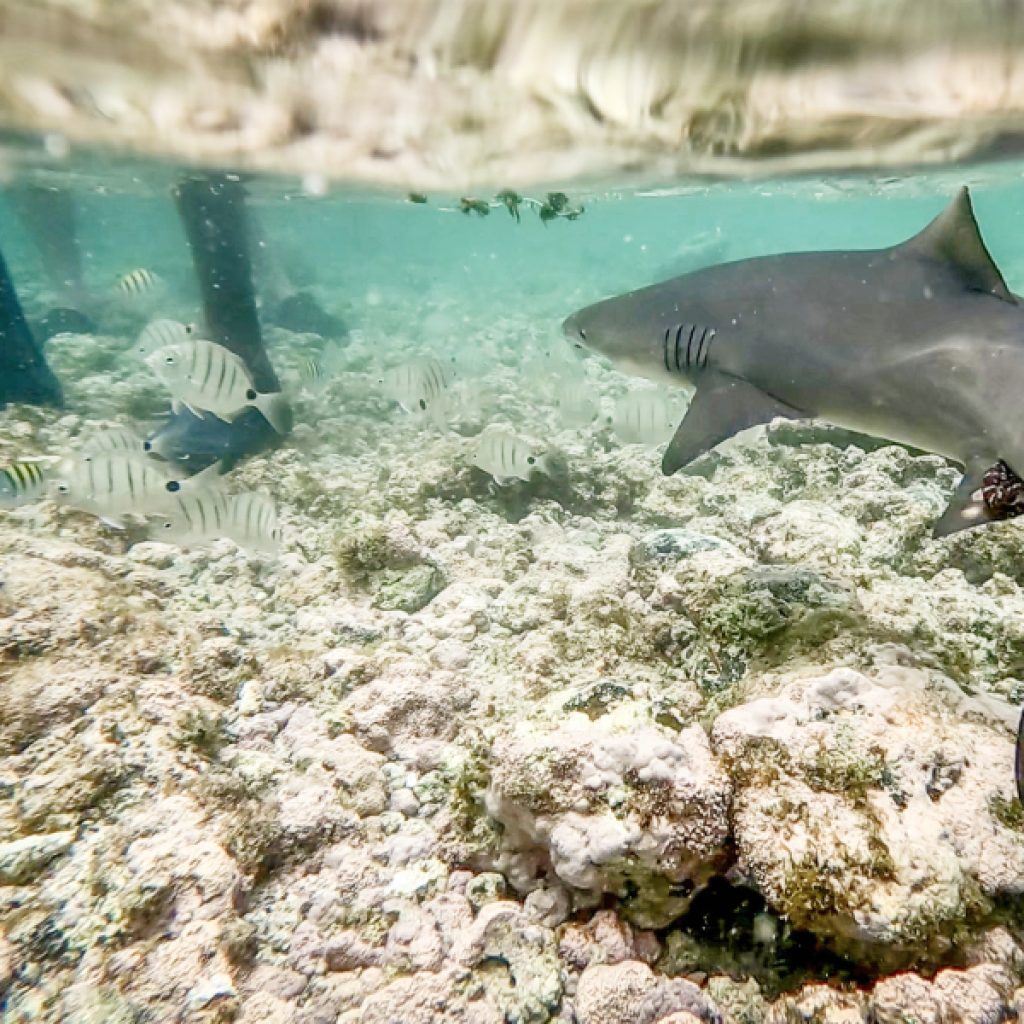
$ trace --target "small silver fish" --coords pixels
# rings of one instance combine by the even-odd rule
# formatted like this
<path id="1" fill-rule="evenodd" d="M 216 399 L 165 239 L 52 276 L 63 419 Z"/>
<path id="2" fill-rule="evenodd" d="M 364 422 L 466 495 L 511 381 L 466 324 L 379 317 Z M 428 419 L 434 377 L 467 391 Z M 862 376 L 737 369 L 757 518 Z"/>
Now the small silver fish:
<path id="1" fill-rule="evenodd" d="M 386 396 L 399 404 L 404 411 L 411 414 L 426 413 L 442 416 L 447 408 L 447 391 L 450 385 L 449 373 L 440 360 L 432 356 L 420 356 L 411 359 L 384 372 L 379 381 Z"/>
<path id="2" fill-rule="evenodd" d="M 160 279 L 155 273 L 144 268 L 135 268 L 119 277 L 116 286 L 119 291 L 129 296 L 137 296 L 149 291 L 159 283 Z"/>
<path id="3" fill-rule="evenodd" d="M 156 518 L 148 531 L 150 539 L 185 546 L 200 546 L 221 538 L 230 539 L 240 547 L 261 553 L 273 555 L 279 551 L 281 537 L 274 502 L 265 495 L 253 492 L 230 495 L 215 489 L 200 489 L 195 491 L 175 493 Z"/>
<path id="4" fill-rule="evenodd" d="M 596 418 L 598 410 L 596 396 L 587 381 L 569 378 L 558 382 L 554 403 L 558 411 L 560 419 L 565 426 L 574 428 L 588 426 Z"/>
<path id="5" fill-rule="evenodd" d="M 613 431 L 624 443 L 652 445 L 658 445 L 670 439 L 673 435 L 680 416 L 662 392 L 652 389 L 629 391 L 615 402 L 612 418 Z"/>
<path id="6" fill-rule="evenodd" d="M 125 515 L 146 515 L 159 510 L 167 501 L 168 495 L 180 492 L 184 485 L 182 481 L 170 477 L 161 464 L 148 458 L 132 455 L 104 453 L 65 459 L 55 470 L 49 482 L 50 494 L 58 504 L 70 506 L 95 515 L 114 526 L 122 527 L 121 517 Z M 209 478 L 195 484 L 196 477 L 187 482 L 195 488 L 203 485 Z"/>
<path id="7" fill-rule="evenodd" d="M 321 353 L 303 358 L 299 361 L 298 374 L 302 386 L 307 390 L 317 392 L 324 390 L 340 371 L 344 360 L 344 348 L 337 343 L 329 342 L 323 349 Z"/>
<path id="8" fill-rule="evenodd" d="M 0 508 L 15 508 L 44 498 L 49 467 L 34 461 L 18 461 L 0 469 Z"/>
<path id="9" fill-rule="evenodd" d="M 243 360 L 223 346 L 204 340 L 193 340 L 159 349 L 148 356 L 145 362 L 170 392 L 175 403 L 183 405 L 196 414 L 207 411 L 228 423 L 249 407 L 257 408 L 276 431 L 282 434 L 288 431 L 288 409 L 282 393 L 260 394 L 254 389 L 252 378 Z"/>
<path id="10" fill-rule="evenodd" d="M 547 472 L 546 459 L 535 455 L 531 444 L 503 427 L 490 427 L 478 437 L 472 460 L 473 464 L 491 475 L 500 487 L 517 480 L 528 481 L 536 471 Z"/>
<path id="11" fill-rule="evenodd" d="M 136 344 L 136 349 L 141 356 L 145 358 L 158 349 L 182 343 L 189 340 L 194 332 L 194 326 L 171 319 L 155 319 L 148 323 L 139 334 Z"/>
<path id="12" fill-rule="evenodd" d="M 300 363 L 300 377 L 303 381 L 315 383 L 323 379 L 326 375 L 326 370 L 322 361 L 316 357 L 310 357 L 303 359 Z"/>
<path id="13" fill-rule="evenodd" d="M 114 427 L 100 430 L 90 436 L 79 446 L 78 451 L 82 457 L 94 456 L 102 454 L 134 454 L 141 457 L 144 452 L 144 441 L 138 434 L 129 428 Z"/>

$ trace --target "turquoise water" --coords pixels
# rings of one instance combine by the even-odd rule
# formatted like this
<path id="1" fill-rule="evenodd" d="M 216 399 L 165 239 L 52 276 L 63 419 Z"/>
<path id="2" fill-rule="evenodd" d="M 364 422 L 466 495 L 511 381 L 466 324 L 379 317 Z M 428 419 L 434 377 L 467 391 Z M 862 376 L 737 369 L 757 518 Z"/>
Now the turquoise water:
<path id="1" fill-rule="evenodd" d="M 777 252 L 885 246 L 912 235 L 937 213 L 961 183 L 974 184 L 971 198 L 988 247 L 1006 276 L 1013 277 L 1024 237 L 1024 163 L 909 172 L 904 176 L 693 183 L 668 189 L 566 189 L 587 211 L 576 221 L 544 224 L 525 206 L 521 224 L 496 207 L 487 218 L 450 212 L 460 195 L 430 195 L 426 205 L 411 204 L 404 197 L 335 191 L 324 197 L 309 197 L 295 181 L 250 181 L 251 205 L 299 279 L 313 276 L 357 317 L 367 314 L 367 294 L 437 289 L 469 310 L 483 303 L 499 317 L 505 308 L 524 312 L 524 300 L 539 317 L 555 317 L 599 296 L 628 290 L 705 264 Z M 168 193 L 173 175 L 164 170 L 153 185 L 114 163 L 104 184 L 98 186 L 96 170 L 80 183 L 72 167 L 59 179 L 76 196 L 86 284 L 102 295 L 114 278 L 134 266 L 170 271 L 186 285 L 190 270 L 182 230 Z M 5 251 L 17 277 L 29 284 L 45 277 L 25 228 L 4 206 L 0 212 Z"/>
<path id="2" fill-rule="evenodd" d="M 627 445 L 614 427 L 617 405 L 638 383 L 565 344 L 560 322 L 581 305 L 711 264 L 777 252 L 888 247 L 918 232 L 968 183 L 984 239 L 1012 290 L 1024 291 L 1024 161 L 872 176 L 652 183 L 645 187 L 563 183 L 521 190 L 532 198 L 560 189 L 585 210 L 576 220 L 458 212 L 461 195 L 332 190 L 313 196 L 291 179 L 248 179 L 248 207 L 278 268 L 255 275 L 267 349 L 295 411 L 294 433 L 228 472 L 224 487 L 271 498 L 281 527 L 280 551 L 151 544 L 138 521 L 120 529 L 44 498 L 0 516 L 0 680 L 14 710 L 0 719 L 0 820 L 17 842 L 56 844 L 3 871 L 20 888 L 0 912 L 12 938 L 0 1003 L 11 1021 L 181 1021 L 213 985 L 227 1021 L 273 983 L 279 1020 L 361 1022 L 361 1008 L 398 979 L 441 985 L 430 1006 L 480 999 L 494 1014 L 436 1021 L 592 1022 L 575 1001 L 586 928 L 637 928 L 612 957 L 651 960 L 658 978 L 684 981 L 736 1012 L 704 1021 L 868 1020 L 874 984 L 912 968 L 929 986 L 936 970 L 998 960 L 983 942 L 1019 942 L 1024 871 L 1020 808 L 1013 795 L 1012 737 L 1024 658 L 1020 541 L 1012 524 L 934 542 L 927 537 L 959 474 L 938 458 L 788 426 L 722 457 L 705 476 L 660 475 L 661 441 Z M 74 158 L 36 179 L 73 196 L 83 263 L 82 304 L 97 330 L 51 338 L 45 352 L 65 390 L 66 407 L 0 410 L 0 465 L 30 456 L 61 460 L 110 425 L 149 433 L 168 416 L 168 395 L 134 351 L 136 337 L 155 316 L 202 324 L 201 302 L 167 167 Z M 31 323 L 61 303 L 28 226 L 0 196 L 0 246 Z M 445 959 L 493 896 L 521 910 L 534 892 L 562 907 L 490 937 L 470 970 Z M 441 417 L 405 413 L 384 381 L 427 353 L 454 370 Z M 473 453 L 484 430 L 500 424 L 552 462 L 529 480 L 497 481 Z M 284 281 L 346 324 L 338 342 L 271 323 Z M 693 802 L 711 839 L 688 861 L 677 844 L 614 850 L 621 821 L 641 836 L 689 820 Z M 119 277 L 141 267 L 159 276 L 163 288 L 134 301 L 116 288 Z M 559 401 L 581 382 L 591 389 L 592 418 L 570 424 Z M 593 813 L 597 839 L 576 856 L 572 838 Z M 322 382 L 303 381 L 303 361 L 332 357 Z M 861 1016 L 826 1015 L 821 999 L 850 1000 Z M 740 986 L 757 990 L 757 1013 L 738 1010 Z M 587 782 L 574 786 L 572 771 L 597 751 Z M 677 390 L 665 398 L 677 423 L 687 399 Z M 402 946 L 414 924 L 428 954 Z M 713 733 L 718 717 L 732 714 L 735 732 Z M 366 1020 L 405 1023 L 385 1009 Z M 793 733 L 757 732 L 769 719 Z"/>

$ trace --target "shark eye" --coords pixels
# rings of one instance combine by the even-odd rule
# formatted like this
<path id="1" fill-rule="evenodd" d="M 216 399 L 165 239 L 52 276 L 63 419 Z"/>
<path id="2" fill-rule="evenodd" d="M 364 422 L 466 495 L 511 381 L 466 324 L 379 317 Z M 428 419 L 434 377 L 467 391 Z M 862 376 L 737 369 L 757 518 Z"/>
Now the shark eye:
<path id="1" fill-rule="evenodd" d="M 65 483 L 59 483 L 56 488 L 57 492 L 63 495 L 70 493 L 70 486 Z"/>
<path id="2" fill-rule="evenodd" d="M 581 340 L 586 341 L 586 333 L 584 329 L 580 327 L 579 332 L 578 332 L 581 339 Z"/>
<path id="3" fill-rule="evenodd" d="M 170 355 L 165 357 L 164 361 L 166 365 L 174 365 L 175 361 L 174 357 Z"/>

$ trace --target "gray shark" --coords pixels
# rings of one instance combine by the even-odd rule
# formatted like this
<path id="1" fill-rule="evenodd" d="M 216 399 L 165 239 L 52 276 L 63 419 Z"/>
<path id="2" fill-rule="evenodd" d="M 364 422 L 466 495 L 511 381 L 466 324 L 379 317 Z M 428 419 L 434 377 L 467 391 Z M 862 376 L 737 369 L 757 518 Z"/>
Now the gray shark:
<path id="1" fill-rule="evenodd" d="M 963 480 L 932 532 L 938 537 L 1000 518 L 983 499 L 984 474 L 1001 459 L 1017 476 L 1024 476 L 1024 305 L 1009 289 L 983 243 L 966 188 L 962 188 L 947 208 L 920 233 L 894 247 L 876 250 L 791 253 L 730 262 L 690 273 L 581 309 L 566 320 L 562 329 L 573 343 L 600 352 L 625 372 L 696 387 L 692 401 L 663 458 L 662 471 L 669 476 L 739 431 L 778 418 L 815 419 L 947 456 L 965 468 Z"/>
<path id="2" fill-rule="evenodd" d="M 1001 517 L 985 500 L 985 474 L 1001 461 L 1018 477 L 1024 476 L 1024 303 L 1011 293 L 983 243 L 966 188 L 962 188 L 947 208 L 920 233 L 895 247 L 866 251 L 832 251 L 783 254 L 728 263 L 689 273 L 582 309 L 564 321 L 564 333 L 575 345 L 599 351 L 625 372 L 695 386 L 693 398 L 663 457 L 662 470 L 669 476 L 741 430 L 779 418 L 816 419 L 944 455 L 964 466 L 964 478 L 932 532 L 939 537 Z M 1016 743 L 1015 774 L 1019 797 L 1024 803 L 1024 714 Z"/>

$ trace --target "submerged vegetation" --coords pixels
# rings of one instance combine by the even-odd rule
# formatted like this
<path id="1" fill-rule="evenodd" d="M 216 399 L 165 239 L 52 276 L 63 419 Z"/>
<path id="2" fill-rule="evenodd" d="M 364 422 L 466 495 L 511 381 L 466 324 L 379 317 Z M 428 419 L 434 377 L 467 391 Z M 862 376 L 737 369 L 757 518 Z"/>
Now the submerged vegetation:
<path id="1" fill-rule="evenodd" d="M 484 217 L 489 215 L 492 209 L 504 208 L 517 223 L 521 223 L 523 208 L 532 209 L 543 224 L 560 218 L 573 221 L 583 215 L 585 208 L 582 204 L 573 205 L 565 193 L 557 191 L 547 193 L 543 199 L 527 196 L 510 189 L 502 189 L 491 200 L 465 196 L 460 198 L 456 207 L 440 206 L 436 208 L 445 212 L 458 212 Z M 424 205 L 430 201 L 424 193 L 410 192 L 407 197 L 410 203 Z"/>

